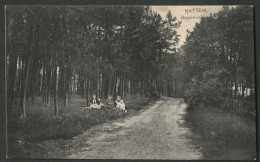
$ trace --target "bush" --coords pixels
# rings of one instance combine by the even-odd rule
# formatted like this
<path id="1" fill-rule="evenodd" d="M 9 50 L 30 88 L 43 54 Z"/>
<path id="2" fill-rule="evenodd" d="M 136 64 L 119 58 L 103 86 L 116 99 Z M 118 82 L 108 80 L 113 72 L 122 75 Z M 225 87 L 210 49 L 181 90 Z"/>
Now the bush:
<path id="1" fill-rule="evenodd" d="M 201 86 L 199 85 L 200 83 L 194 78 L 192 82 L 188 84 L 187 88 L 184 93 L 184 99 L 187 104 L 188 102 L 189 107 L 193 108 L 197 107 L 199 103 L 202 103 L 202 95 Z"/>
<path id="2" fill-rule="evenodd" d="M 199 104 L 203 104 L 206 106 L 213 105 L 218 106 L 220 100 L 223 95 L 225 90 L 224 85 L 222 81 L 222 78 L 226 71 L 225 69 L 216 69 L 212 70 L 209 70 L 204 72 L 202 77 L 200 78 L 192 78 L 192 80 L 188 85 L 186 90 L 184 94 L 185 101 L 189 104 L 189 107 L 194 108 L 198 106 Z"/>

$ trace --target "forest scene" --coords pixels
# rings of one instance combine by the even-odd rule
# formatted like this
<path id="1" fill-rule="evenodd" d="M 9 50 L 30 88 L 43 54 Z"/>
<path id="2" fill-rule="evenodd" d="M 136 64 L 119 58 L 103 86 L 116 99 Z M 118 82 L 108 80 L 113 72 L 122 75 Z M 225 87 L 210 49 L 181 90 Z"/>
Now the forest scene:
<path id="1" fill-rule="evenodd" d="M 179 30 L 184 27 L 184 20 L 178 19 L 172 10 L 168 10 L 165 17 L 154 6 L 6 6 L 6 65 L 7 127 L 7 158 L 102 159 L 168 159 L 177 160 L 212 159 L 251 160 L 256 158 L 256 123 L 255 82 L 254 35 L 254 18 L 252 6 L 219 6 L 220 10 L 200 18 L 200 21 L 195 23 L 193 28 L 185 31 L 185 36 Z M 118 106 L 119 100 L 123 102 L 123 107 Z M 99 107 L 91 107 L 98 102 Z"/>

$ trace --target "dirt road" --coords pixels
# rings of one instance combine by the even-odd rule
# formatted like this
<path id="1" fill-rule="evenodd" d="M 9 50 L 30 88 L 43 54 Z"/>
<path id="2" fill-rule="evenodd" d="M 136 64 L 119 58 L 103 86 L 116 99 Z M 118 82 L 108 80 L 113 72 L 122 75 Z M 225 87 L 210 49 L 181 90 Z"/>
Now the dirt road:
<path id="1" fill-rule="evenodd" d="M 81 141 L 77 149 L 72 150 L 72 154 L 65 158 L 78 159 L 151 159 L 183 159 L 181 160 L 203 159 L 200 150 L 192 145 L 187 136 L 191 133 L 189 129 L 181 126 L 183 122 L 182 117 L 186 110 L 186 105 L 182 99 L 170 98 L 164 97 L 146 110 L 138 115 L 119 121 L 104 124 L 90 129 L 76 139 Z"/>

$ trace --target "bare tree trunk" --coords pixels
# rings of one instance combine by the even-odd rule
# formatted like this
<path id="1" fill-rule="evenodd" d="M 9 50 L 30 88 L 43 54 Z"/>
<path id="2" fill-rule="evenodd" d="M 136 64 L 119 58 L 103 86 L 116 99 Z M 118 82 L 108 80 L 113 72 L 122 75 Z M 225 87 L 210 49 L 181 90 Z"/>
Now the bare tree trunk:
<path id="1" fill-rule="evenodd" d="M 99 85 L 100 87 L 99 82 L 99 75 L 97 75 L 96 78 L 96 85 L 97 83 L 96 92 L 97 98 L 101 97 L 99 95 L 99 87 L 100 89 Z"/>
<path id="2" fill-rule="evenodd" d="M 116 87 L 117 81 L 116 74 L 114 71 L 114 74 L 112 78 L 112 84 L 111 89 L 111 93 L 114 93 L 112 94 L 114 98 L 115 96 L 116 98 L 117 93 L 116 95 Z"/>
<path id="3" fill-rule="evenodd" d="M 19 56 L 19 63 L 18 67 L 19 65 L 18 72 L 18 88 L 16 88 L 20 91 L 19 92 L 21 91 L 22 83 L 22 75 L 23 77 L 22 72 L 23 68 L 22 61 L 22 60 Z"/>
<path id="4" fill-rule="evenodd" d="M 21 108 L 20 108 L 22 111 L 22 116 L 20 117 L 26 118 L 27 114 L 26 116 L 26 107 L 25 107 L 27 88 L 28 84 L 29 72 L 30 68 L 31 56 L 32 45 L 31 44 L 30 52 L 26 65 L 25 71 L 24 82 L 22 86 L 21 98 L 20 105 Z"/>
<path id="5" fill-rule="evenodd" d="M 87 85 L 86 89 L 86 93 L 87 105 L 89 105 L 89 84 L 90 80 L 89 77 L 89 73 L 87 76 L 86 85 L 87 83 L 86 87 Z"/>
<path id="6" fill-rule="evenodd" d="M 174 81 L 174 95 L 177 96 L 177 87 L 176 78 Z"/>
<path id="7" fill-rule="evenodd" d="M 77 89 L 77 93 L 80 95 L 81 90 L 80 87 L 81 75 L 80 71 L 78 77 Z"/>
<path id="8" fill-rule="evenodd" d="M 73 82 L 73 87 L 72 85 L 73 89 L 72 87 L 72 93 L 74 93 L 76 88 L 75 89 L 76 85 L 76 77 L 75 70 L 73 70 L 74 77 Z"/>
<path id="9" fill-rule="evenodd" d="M 58 84 L 57 69 L 57 53 L 55 53 L 55 58 L 54 73 L 54 108 L 55 116 L 58 116 L 58 111 L 57 98 Z"/>
<path id="10" fill-rule="evenodd" d="M 14 51 L 14 49 L 12 49 L 12 51 L 9 56 L 10 63 L 9 64 L 8 75 L 8 79 L 7 83 L 8 87 L 7 91 L 8 91 L 7 95 L 8 103 L 7 101 L 8 106 L 7 106 L 9 111 L 13 106 L 13 103 L 15 87 L 16 70 L 17 68 L 17 55 Z M 20 60 L 18 60 L 19 62 L 20 64 Z"/>
<path id="11" fill-rule="evenodd" d="M 120 78 L 116 78 L 116 87 L 115 92 L 116 90 L 116 95 L 119 95 L 119 90 L 120 82 Z"/>
<path id="12" fill-rule="evenodd" d="M 110 75 L 108 78 L 108 94 L 112 95 L 111 92 L 113 79 L 112 79 Z"/>
<path id="13" fill-rule="evenodd" d="M 235 89 L 235 93 L 234 91 L 235 95 L 236 96 L 237 96 L 238 88 L 237 77 L 235 73 L 234 79 Z"/>
<path id="14" fill-rule="evenodd" d="M 101 73 L 100 76 L 100 98 L 102 99 L 104 96 L 104 73 Z"/>
<path id="15" fill-rule="evenodd" d="M 241 84 L 242 88 L 242 96 L 245 97 L 245 92 L 244 94 L 246 84 L 244 83 Z"/>
<path id="16" fill-rule="evenodd" d="M 25 69 L 24 71 L 25 67 L 25 63 L 24 62 L 26 61 L 21 60 L 21 63 L 22 67 L 21 65 L 20 80 L 20 101 L 19 112 L 19 116 L 22 117 L 22 106 L 21 101 L 22 103 L 22 98 L 23 96 L 22 97 L 23 89 L 24 81 L 24 77 L 25 73 L 24 75 L 25 71 L 24 73 Z"/>
<path id="17" fill-rule="evenodd" d="M 46 97 L 45 99 L 47 91 L 46 90 L 47 87 L 45 86 L 47 85 L 46 82 L 46 69 L 44 64 L 43 69 L 42 84 L 41 92 L 43 97 L 42 98 L 42 103 L 45 104 L 46 104 Z"/>
<path id="18" fill-rule="evenodd" d="M 84 76 L 82 81 L 81 82 L 82 96 L 83 99 L 85 97 L 85 93 L 86 89 L 85 91 L 86 87 L 85 85 L 86 77 Z"/>
<path id="19" fill-rule="evenodd" d="M 158 85 L 159 89 L 158 87 L 159 91 L 159 94 L 162 95 L 161 81 L 160 74 L 158 77 Z"/>
<path id="20" fill-rule="evenodd" d="M 33 43 L 33 35 L 32 30 L 29 31 L 31 31 L 29 35 L 30 42 L 29 43 L 30 47 L 29 45 L 29 55 L 28 55 L 26 64 L 25 71 L 23 78 L 22 90 L 21 94 L 20 107 L 21 112 L 20 110 L 21 113 L 22 110 L 22 114 L 20 114 L 20 117 L 26 118 L 27 117 L 26 112 L 26 108 L 25 103 L 26 105 L 25 101 L 26 103 L 26 97 L 28 86 L 29 71 L 30 69 L 31 59 Z"/>
<path id="21" fill-rule="evenodd" d="M 50 100 L 52 85 L 51 79 L 52 75 L 52 53 L 53 53 L 51 50 L 51 58 L 48 69 L 48 86 L 45 88 L 47 88 L 46 99 L 47 106 L 50 106 Z"/>
<path id="22" fill-rule="evenodd" d="M 131 81 L 129 79 L 128 84 L 128 93 L 132 92 L 131 91 Z"/>
<path id="23" fill-rule="evenodd" d="M 125 72 L 123 67 L 122 83 L 122 95 L 124 98 L 125 94 Z"/>
<path id="24" fill-rule="evenodd" d="M 107 97 L 109 93 L 110 85 L 110 81 L 108 72 L 107 71 L 103 74 L 105 74 L 103 78 L 104 78 L 103 83 L 103 89 L 104 93 L 103 91 L 103 97 L 106 98 L 107 98 Z"/>
<path id="25" fill-rule="evenodd" d="M 64 107 L 68 106 L 67 105 L 67 87 L 66 74 L 66 68 L 64 65 L 64 69 L 63 82 L 63 90 L 64 94 L 63 95 Z"/>

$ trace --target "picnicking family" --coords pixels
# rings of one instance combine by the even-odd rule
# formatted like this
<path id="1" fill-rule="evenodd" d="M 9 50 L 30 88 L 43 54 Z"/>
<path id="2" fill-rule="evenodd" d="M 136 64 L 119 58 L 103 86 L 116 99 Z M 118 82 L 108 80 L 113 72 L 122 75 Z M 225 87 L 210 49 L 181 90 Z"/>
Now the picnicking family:
<path id="1" fill-rule="evenodd" d="M 114 101 L 112 96 L 110 95 L 108 95 L 108 99 L 103 103 L 99 100 L 101 99 L 97 99 L 97 97 L 94 93 L 92 96 L 92 99 L 90 100 L 90 104 L 88 108 L 99 109 L 101 109 L 103 106 L 107 108 L 108 109 L 115 109 L 120 110 L 126 112 L 127 112 L 126 108 L 124 107 L 126 107 L 124 102 L 120 96 L 117 96 L 115 101 Z"/>

